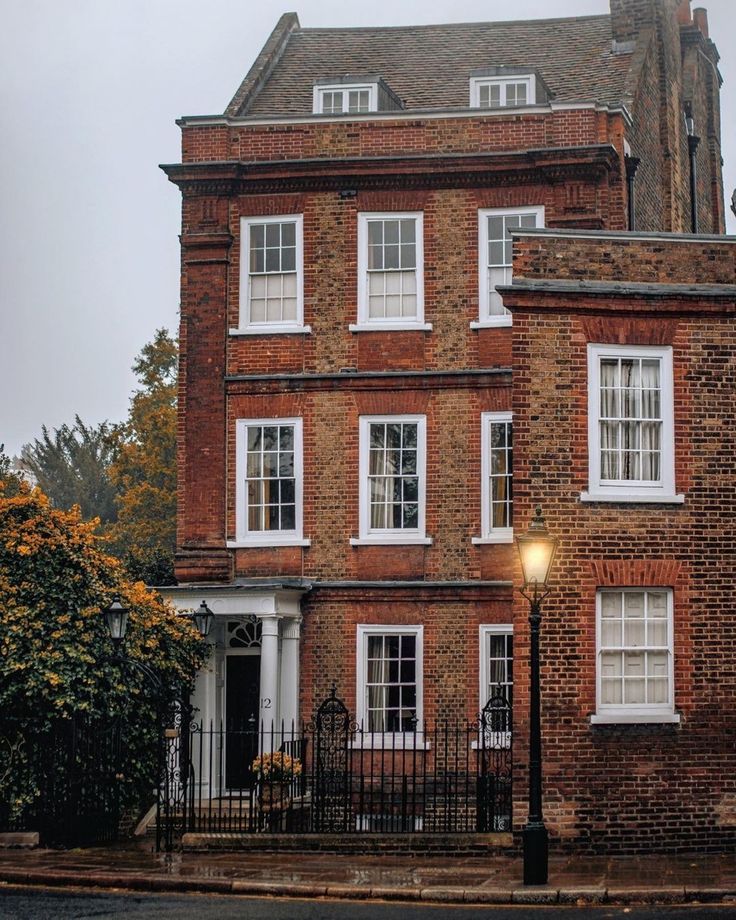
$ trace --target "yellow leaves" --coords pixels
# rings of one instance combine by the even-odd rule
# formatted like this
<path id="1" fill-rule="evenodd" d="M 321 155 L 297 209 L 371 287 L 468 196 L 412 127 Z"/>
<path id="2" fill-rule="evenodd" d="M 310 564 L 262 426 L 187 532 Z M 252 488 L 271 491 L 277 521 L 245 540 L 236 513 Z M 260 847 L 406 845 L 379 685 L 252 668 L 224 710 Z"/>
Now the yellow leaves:
<path id="1" fill-rule="evenodd" d="M 21 555 L 28 555 L 31 551 L 30 547 L 26 544 L 21 544 L 17 546 L 17 552 Z"/>

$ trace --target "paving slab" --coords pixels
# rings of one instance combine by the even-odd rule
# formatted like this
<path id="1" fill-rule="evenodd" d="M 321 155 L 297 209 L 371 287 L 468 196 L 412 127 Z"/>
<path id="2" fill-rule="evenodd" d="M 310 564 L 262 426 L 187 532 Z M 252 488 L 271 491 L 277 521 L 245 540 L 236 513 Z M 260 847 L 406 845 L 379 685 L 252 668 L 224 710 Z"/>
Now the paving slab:
<path id="1" fill-rule="evenodd" d="M 0 850 L 0 883 L 168 891 L 195 891 L 316 898 L 321 897 L 445 903 L 509 904 L 688 903 L 716 903 L 736 897 L 736 854 L 649 855 L 628 857 L 551 855 L 548 886 L 522 886 L 522 859 L 491 851 L 486 857 L 456 853 L 343 854 L 311 852 L 228 851 L 153 853 L 150 842 L 124 846 L 65 851 L 47 850 Z"/>

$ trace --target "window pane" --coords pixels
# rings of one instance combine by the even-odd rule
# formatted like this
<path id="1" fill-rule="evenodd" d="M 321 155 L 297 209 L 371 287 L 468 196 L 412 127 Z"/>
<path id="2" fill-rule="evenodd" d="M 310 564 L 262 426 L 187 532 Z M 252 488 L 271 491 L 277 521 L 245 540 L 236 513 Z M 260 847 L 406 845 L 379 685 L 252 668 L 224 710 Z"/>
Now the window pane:
<path id="1" fill-rule="evenodd" d="M 248 482 L 248 498 L 249 504 L 254 505 L 263 504 L 263 482 L 259 479 Z"/>
<path id="2" fill-rule="evenodd" d="M 624 592 L 624 616 L 627 618 L 644 616 L 644 592 Z"/>
<path id="3" fill-rule="evenodd" d="M 280 253 L 280 249 L 268 248 L 266 252 L 265 272 L 279 272 L 281 268 Z"/>
<path id="4" fill-rule="evenodd" d="M 601 642 L 604 647 L 620 647 L 622 640 L 622 625 L 620 621 L 614 620 L 605 620 L 602 622 L 601 635 Z"/>
<path id="5" fill-rule="evenodd" d="M 631 620 L 624 623 L 624 644 L 628 647 L 639 647 L 645 645 L 645 624 L 644 620 Z"/>
<path id="6" fill-rule="evenodd" d="M 283 479 L 280 483 L 280 500 L 282 504 L 295 504 L 295 484 L 293 479 Z"/>
<path id="7" fill-rule="evenodd" d="M 401 526 L 407 529 L 417 529 L 419 525 L 418 505 L 414 504 L 407 504 L 403 506 L 404 510 L 403 518 L 397 526 Z"/>
<path id="8" fill-rule="evenodd" d="M 400 266 L 400 248 L 398 244 L 390 244 L 388 243 L 384 245 L 383 252 L 383 263 L 382 267 L 385 269 L 398 269 Z"/>
<path id="9" fill-rule="evenodd" d="M 504 243 L 501 239 L 497 241 L 491 241 L 489 244 L 489 265 L 501 265 L 505 264 L 504 251 Z"/>
<path id="10" fill-rule="evenodd" d="M 404 502 L 418 502 L 418 479 L 409 477 L 403 479 L 403 495 L 402 497 Z"/>
<path id="11" fill-rule="evenodd" d="M 293 247 L 289 247 L 281 250 L 281 262 L 280 269 L 284 272 L 294 272 L 296 268 L 296 249 Z"/>

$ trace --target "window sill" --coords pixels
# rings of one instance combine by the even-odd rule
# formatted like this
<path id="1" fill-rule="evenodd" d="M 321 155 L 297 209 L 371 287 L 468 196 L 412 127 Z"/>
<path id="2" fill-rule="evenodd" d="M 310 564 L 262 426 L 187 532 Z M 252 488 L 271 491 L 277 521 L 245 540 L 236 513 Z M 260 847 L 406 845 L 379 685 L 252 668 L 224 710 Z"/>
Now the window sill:
<path id="1" fill-rule="evenodd" d="M 391 323 L 387 322 L 382 324 L 370 323 L 349 324 L 348 328 L 351 333 L 368 332 L 384 332 L 407 331 L 422 331 L 431 332 L 433 328 L 432 323 L 419 323 L 401 322 Z"/>
<path id="2" fill-rule="evenodd" d="M 261 538 L 230 540 L 226 542 L 226 548 L 252 548 L 275 547 L 297 547 L 295 546 L 307 547 L 311 546 L 311 540 L 293 537 L 278 539 L 265 537 Z"/>
<path id="3" fill-rule="evenodd" d="M 580 493 L 580 502 L 598 502 L 654 504 L 683 504 L 685 500 L 684 494 L 638 493 L 631 493 L 622 494 L 606 492 L 585 491 Z"/>
<path id="4" fill-rule="evenodd" d="M 680 715 L 676 713 L 633 713 L 620 711 L 622 712 L 615 712 L 596 714 L 590 716 L 590 725 L 604 724 L 679 724 L 680 720 Z"/>
<path id="5" fill-rule="evenodd" d="M 350 546 L 409 545 L 431 545 L 433 541 L 431 537 L 422 536 L 400 535 L 385 535 L 380 536 L 372 536 L 357 538 L 350 538 Z"/>
<path id="6" fill-rule="evenodd" d="M 471 321 L 470 328 L 474 330 L 490 328 L 497 328 L 512 327 L 512 316 L 499 316 L 498 318 L 490 319 L 486 319 L 478 321 Z"/>
<path id="7" fill-rule="evenodd" d="M 512 544 L 514 540 L 513 530 L 509 529 L 509 530 L 500 531 L 497 533 L 482 537 L 475 537 L 471 538 L 471 544 L 476 545 Z"/>
<path id="8" fill-rule="evenodd" d="M 311 334 L 311 327 L 306 325 L 295 325 L 271 326 L 266 325 L 260 326 L 253 326 L 238 328 L 230 328 L 227 333 L 231 336 L 253 336 L 283 334 Z"/>
<path id="9" fill-rule="evenodd" d="M 431 742 L 424 740 L 420 734 L 415 735 L 391 734 L 371 734 L 367 733 L 348 743 L 351 750 L 422 750 L 426 751 L 431 750 Z"/>

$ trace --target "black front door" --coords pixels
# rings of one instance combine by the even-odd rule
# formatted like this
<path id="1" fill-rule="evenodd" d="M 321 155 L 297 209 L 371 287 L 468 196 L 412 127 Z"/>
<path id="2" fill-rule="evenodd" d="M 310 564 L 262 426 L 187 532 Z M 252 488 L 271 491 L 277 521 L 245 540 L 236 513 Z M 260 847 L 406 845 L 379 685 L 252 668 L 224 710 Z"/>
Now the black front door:
<path id="1" fill-rule="evenodd" d="M 260 655 L 229 655 L 226 659 L 226 724 L 225 783 L 227 788 L 233 790 L 249 788 L 252 782 L 251 765 L 258 752 L 258 728 L 260 681 Z"/>

